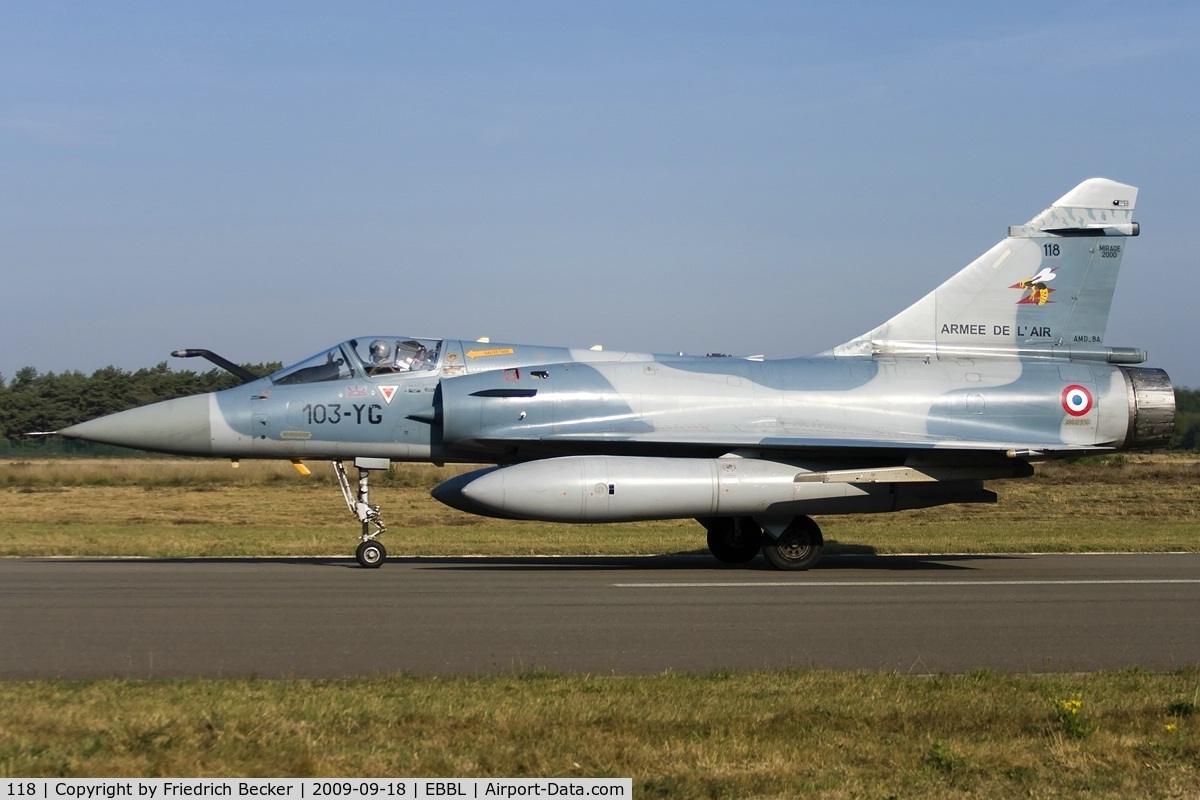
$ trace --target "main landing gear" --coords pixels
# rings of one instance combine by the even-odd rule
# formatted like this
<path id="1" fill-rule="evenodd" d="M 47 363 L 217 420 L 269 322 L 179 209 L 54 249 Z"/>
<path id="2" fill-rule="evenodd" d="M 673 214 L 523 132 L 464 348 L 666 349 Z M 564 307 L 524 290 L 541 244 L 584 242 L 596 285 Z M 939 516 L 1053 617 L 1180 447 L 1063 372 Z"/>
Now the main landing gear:
<path id="1" fill-rule="evenodd" d="M 810 569 L 820 559 L 823 547 L 822 533 L 817 523 L 806 515 L 768 525 L 767 532 L 751 517 L 738 517 L 704 518 L 699 520 L 707 530 L 707 540 L 710 551 L 715 558 L 723 563 L 740 564 L 749 562 L 761 551 L 768 562 L 777 569 L 793 571 Z"/>
<path id="2" fill-rule="evenodd" d="M 796 516 L 775 538 L 768 534 L 764 537 L 762 552 L 768 562 L 777 569 L 786 570 L 806 570 L 815 565 L 822 555 L 823 539 L 819 526 L 808 516 Z"/>
<path id="3" fill-rule="evenodd" d="M 730 564 L 739 564 L 746 563 L 753 559 L 761 549 L 763 541 L 763 531 L 751 517 L 719 517 L 700 519 L 701 524 L 707 529 L 707 542 L 711 553 L 719 562 Z"/>
<path id="4" fill-rule="evenodd" d="M 344 499 L 351 513 L 355 515 L 362 525 L 361 539 L 356 551 L 356 559 L 363 568 L 378 568 L 386 558 L 386 548 L 377 538 L 388 529 L 380 519 L 380 507 L 369 503 L 369 473 L 373 470 L 385 470 L 389 468 L 390 460 L 382 458 L 356 458 L 354 463 L 359 473 L 356 492 L 351 486 L 344 464 L 340 460 L 333 463 Z"/>

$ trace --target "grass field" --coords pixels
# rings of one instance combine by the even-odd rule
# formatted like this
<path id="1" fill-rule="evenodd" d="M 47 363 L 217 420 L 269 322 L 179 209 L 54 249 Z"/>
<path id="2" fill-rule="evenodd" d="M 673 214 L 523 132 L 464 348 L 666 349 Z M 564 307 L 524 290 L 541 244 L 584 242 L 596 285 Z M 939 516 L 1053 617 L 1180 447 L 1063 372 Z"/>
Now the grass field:
<path id="1" fill-rule="evenodd" d="M 0 461 L 0 556 L 147 556 L 156 557 L 350 554 L 357 543 L 357 524 L 344 506 L 329 466 L 313 463 L 314 475 L 302 478 L 285 462 L 246 462 L 236 471 L 224 462 L 176 459 Z M 830 552 L 925 553 L 1142 551 L 1190 551 L 1200 549 L 1200 464 L 1192 457 L 1117 457 L 1088 464 L 1044 464 L 1033 478 L 988 483 L 1000 496 L 999 504 L 954 506 L 878 515 L 851 515 L 820 518 Z M 380 504 L 390 529 L 383 539 L 393 555 L 647 554 L 704 551 L 704 531 L 692 520 L 605 525 L 563 525 L 484 519 L 446 508 L 429 497 L 428 489 L 462 469 L 399 465 L 373 482 L 372 500 Z"/>
<path id="2" fill-rule="evenodd" d="M 325 681 L 204 680 L 0 683 L 0 776 L 212 776 L 633 777 L 636 796 L 684 798 L 1086 797 L 1097 798 L 1196 797 L 1200 792 L 1200 673 L 1190 670 L 1161 676 L 1132 671 L 1101 675 L 1029 676 L 988 674 L 922 677 L 867 673 L 773 672 L 642 677 L 523 675 L 441 679 L 411 676 Z"/>
<path id="3" fill-rule="evenodd" d="M 1167 674 L 1011 675 L 984 673 L 923 677 L 884 673 L 766 672 L 638 677 L 530 674 L 451 678 L 403 675 L 331 681 L 222 680 L 0 682 L 0 776 L 633 776 L 636 796 L 653 798 L 1148 797 L 1200 798 L 1200 669 Z M 0 462 L 0 555 L 214 556 L 351 553 L 358 527 L 344 507 L 328 467 L 304 479 L 288 465 L 151 459 L 144 460 Z M 1200 467 L 1193 458 L 1157 456 L 1043 465 L 1030 480 L 993 482 L 1000 504 L 821 519 L 833 552 L 1194 551 L 1200 549 Z M 663 553 L 703 550 L 703 534 L 693 521 L 603 526 L 570 526 L 483 520 L 438 505 L 427 490 L 453 472 L 420 466 L 395 468 L 372 487 L 392 528 L 385 538 L 393 554 Z"/>

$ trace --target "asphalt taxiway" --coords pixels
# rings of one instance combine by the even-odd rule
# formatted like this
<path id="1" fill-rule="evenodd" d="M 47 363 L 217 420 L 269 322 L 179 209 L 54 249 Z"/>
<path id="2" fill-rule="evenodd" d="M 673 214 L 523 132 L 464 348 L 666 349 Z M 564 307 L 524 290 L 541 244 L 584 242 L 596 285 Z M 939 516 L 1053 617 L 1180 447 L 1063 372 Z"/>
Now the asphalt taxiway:
<path id="1" fill-rule="evenodd" d="M 826 557 L 818 568 L 804 573 L 778 573 L 759 561 L 745 569 L 722 568 L 705 557 L 392 559 L 379 570 L 362 570 L 350 559 L 211 559 L 175 560 L 0 559 L 0 678 L 224 676 L 358 676 L 397 671 L 469 675 L 540 669 L 626 674 L 771 668 L 877 669 L 921 673 L 981 669 L 1045 672 L 1132 668 L 1163 670 L 1200 664 L 1200 554 L 1147 555 L 869 556 Z"/>

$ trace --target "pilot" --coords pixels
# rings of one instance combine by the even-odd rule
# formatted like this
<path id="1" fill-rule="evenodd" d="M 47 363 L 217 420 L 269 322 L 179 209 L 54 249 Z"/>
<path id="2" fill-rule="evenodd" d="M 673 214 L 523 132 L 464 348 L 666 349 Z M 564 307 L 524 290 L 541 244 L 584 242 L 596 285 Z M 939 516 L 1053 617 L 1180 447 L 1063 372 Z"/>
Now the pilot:
<path id="1" fill-rule="evenodd" d="M 390 362 L 391 348 L 385 340 L 377 339 L 370 343 L 369 350 L 370 365 L 367 370 L 370 375 L 393 373 L 397 371 L 396 367 Z"/>

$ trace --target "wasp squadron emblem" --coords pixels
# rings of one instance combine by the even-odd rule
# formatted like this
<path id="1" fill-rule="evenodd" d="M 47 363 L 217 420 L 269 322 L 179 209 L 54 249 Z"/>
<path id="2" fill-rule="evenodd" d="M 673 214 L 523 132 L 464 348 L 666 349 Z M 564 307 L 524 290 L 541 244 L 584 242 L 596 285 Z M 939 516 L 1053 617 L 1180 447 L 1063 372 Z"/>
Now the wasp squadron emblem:
<path id="1" fill-rule="evenodd" d="M 1045 267 L 1031 278 L 1023 280 L 1009 288 L 1024 290 L 1028 292 L 1016 304 L 1031 304 L 1041 306 L 1052 302 L 1049 297 L 1055 290 L 1047 284 L 1056 278 L 1055 267 Z"/>

